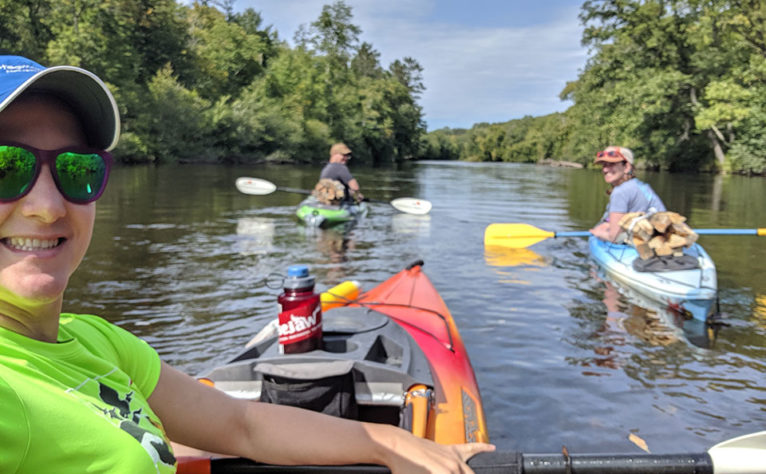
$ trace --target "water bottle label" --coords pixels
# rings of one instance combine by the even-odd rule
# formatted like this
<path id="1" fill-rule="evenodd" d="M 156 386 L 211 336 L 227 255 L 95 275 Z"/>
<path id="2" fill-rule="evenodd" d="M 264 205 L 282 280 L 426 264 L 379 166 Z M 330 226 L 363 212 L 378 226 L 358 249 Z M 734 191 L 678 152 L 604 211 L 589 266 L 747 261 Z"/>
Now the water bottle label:
<path id="1" fill-rule="evenodd" d="M 310 302 L 280 313 L 279 318 L 278 336 L 279 344 L 285 345 L 295 343 L 316 336 L 321 333 L 322 326 L 321 315 L 321 306 L 315 302 Z"/>

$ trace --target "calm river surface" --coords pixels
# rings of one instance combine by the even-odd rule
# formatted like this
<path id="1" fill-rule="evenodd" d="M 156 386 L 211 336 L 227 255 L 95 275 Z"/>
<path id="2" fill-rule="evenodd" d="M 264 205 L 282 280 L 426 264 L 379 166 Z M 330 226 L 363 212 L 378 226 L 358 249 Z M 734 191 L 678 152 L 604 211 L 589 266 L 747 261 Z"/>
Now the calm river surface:
<path id="1" fill-rule="evenodd" d="M 350 231 L 311 231 L 297 224 L 293 212 L 302 195 L 278 192 L 268 196 L 243 196 L 233 186 L 238 175 L 266 178 L 282 186 L 312 189 L 319 171 L 316 167 L 277 166 L 259 167 L 174 166 L 117 168 L 98 207 L 96 234 L 86 260 L 72 279 L 65 310 L 97 313 L 147 339 L 168 362 L 193 374 L 233 357 L 263 323 L 276 316 L 276 290 L 263 284 L 267 276 L 295 263 L 308 263 L 321 291 L 347 279 L 357 279 L 368 289 L 417 259 L 424 259 L 426 271 L 452 311 L 467 347 L 481 388 L 492 441 L 501 449 L 557 453 L 565 444 L 571 452 L 641 452 L 628 438 L 631 433 L 644 439 L 652 453 L 700 452 L 725 439 L 766 428 L 766 278 L 766 239 L 749 236 L 701 236 L 699 241 L 717 263 L 721 309 L 730 323 L 711 341 L 700 328 L 676 327 L 668 314 L 646 309 L 601 278 L 589 258 L 586 239 L 548 239 L 525 251 L 486 255 L 483 243 L 484 227 L 495 222 L 523 222 L 556 231 L 588 229 L 603 214 L 605 185 L 598 171 L 518 165 L 426 162 L 398 170 L 352 168 L 368 198 L 387 200 L 404 196 L 422 197 L 434 203 L 430 216 L 405 215 L 384 204 L 373 204 L 369 215 Z M 656 189 L 669 208 L 687 216 L 693 228 L 766 226 L 766 179 L 662 174 L 638 174 Z"/>

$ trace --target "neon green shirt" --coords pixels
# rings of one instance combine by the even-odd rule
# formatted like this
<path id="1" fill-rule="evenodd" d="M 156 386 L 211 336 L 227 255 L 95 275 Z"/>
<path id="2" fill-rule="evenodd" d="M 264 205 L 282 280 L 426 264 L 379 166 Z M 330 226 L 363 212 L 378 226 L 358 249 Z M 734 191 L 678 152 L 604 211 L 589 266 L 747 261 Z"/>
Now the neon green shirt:
<path id="1" fill-rule="evenodd" d="M 148 344 L 122 329 L 96 316 L 86 315 L 62 314 L 57 344 L 44 343 L 0 327 L 0 473 L 84 473 L 97 472 L 120 473 L 175 473 L 175 459 L 159 419 L 150 408 L 146 400 L 155 388 L 160 372 L 160 357 Z"/>

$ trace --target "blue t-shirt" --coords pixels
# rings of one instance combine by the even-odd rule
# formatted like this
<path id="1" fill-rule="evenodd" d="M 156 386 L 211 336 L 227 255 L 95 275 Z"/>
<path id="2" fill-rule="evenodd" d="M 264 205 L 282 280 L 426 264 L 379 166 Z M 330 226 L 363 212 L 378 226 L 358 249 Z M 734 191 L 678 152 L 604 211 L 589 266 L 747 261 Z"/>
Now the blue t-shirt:
<path id="1" fill-rule="evenodd" d="M 602 220 L 607 221 L 609 214 L 613 212 L 618 213 L 645 212 L 661 212 L 666 211 L 665 205 L 660 198 L 649 185 L 635 178 L 633 178 L 615 187 L 611 193 L 609 203 L 607 204 L 606 211 Z"/>

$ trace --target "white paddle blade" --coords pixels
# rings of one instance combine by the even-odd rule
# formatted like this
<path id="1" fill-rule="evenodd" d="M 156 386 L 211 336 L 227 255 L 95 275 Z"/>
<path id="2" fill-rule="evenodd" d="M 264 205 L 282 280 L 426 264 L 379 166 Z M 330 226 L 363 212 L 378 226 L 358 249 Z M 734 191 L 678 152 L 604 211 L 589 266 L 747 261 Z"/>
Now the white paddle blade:
<path id="1" fill-rule="evenodd" d="M 393 207 L 401 212 L 418 215 L 424 215 L 429 213 L 432 207 L 431 202 L 421 199 L 404 197 L 392 200 L 390 203 Z"/>
<path id="2" fill-rule="evenodd" d="M 718 444 L 712 447 L 708 452 L 713 462 L 713 467 L 716 474 L 722 473 L 735 474 L 753 474 L 766 472 L 766 431 L 762 431 L 738 437 Z"/>
<path id="3" fill-rule="evenodd" d="M 248 177 L 241 177 L 236 179 L 235 185 L 238 190 L 244 194 L 257 195 L 264 195 L 272 193 L 278 188 L 275 184 L 263 179 Z"/>

